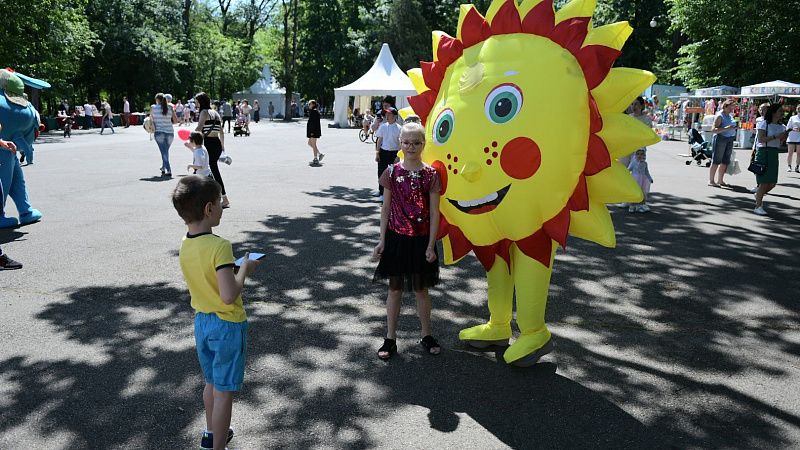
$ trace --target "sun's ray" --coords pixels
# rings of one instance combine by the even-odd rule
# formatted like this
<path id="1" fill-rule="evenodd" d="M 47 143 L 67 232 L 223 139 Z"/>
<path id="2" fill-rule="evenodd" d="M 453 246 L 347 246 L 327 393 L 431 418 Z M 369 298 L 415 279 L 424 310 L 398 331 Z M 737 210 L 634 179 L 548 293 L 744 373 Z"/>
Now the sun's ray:
<path id="1" fill-rule="evenodd" d="M 572 0 L 557 11 L 556 12 L 556 24 L 572 18 L 581 18 L 586 17 L 591 18 L 595 9 L 596 4 L 596 0 Z"/>
<path id="2" fill-rule="evenodd" d="M 572 236 L 587 240 L 611 248 L 615 247 L 616 241 L 611 217 L 604 203 L 592 201 L 588 211 L 572 211 L 569 231 Z"/>
<path id="3" fill-rule="evenodd" d="M 414 87 L 418 94 L 421 94 L 429 89 L 425 83 L 421 68 L 414 68 L 407 71 L 407 75 L 408 75 Z"/>
<path id="4" fill-rule="evenodd" d="M 595 88 L 591 92 L 601 113 L 618 113 L 624 111 L 638 95 L 655 82 L 655 74 L 637 69 L 623 68 L 613 68 L 608 76 Z"/>
<path id="5" fill-rule="evenodd" d="M 603 129 L 596 133 L 606 144 L 613 160 L 631 153 L 636 149 L 659 142 L 659 137 L 648 127 L 638 120 L 624 113 L 603 114 Z"/>
<path id="6" fill-rule="evenodd" d="M 438 52 L 440 43 L 443 37 L 448 36 L 445 32 L 438 30 L 432 31 L 432 44 L 433 52 L 432 50 L 433 57 L 433 61 L 439 61 L 439 56 Z"/>
<path id="7" fill-rule="evenodd" d="M 616 50 L 621 50 L 627 40 L 633 31 L 632 27 L 625 21 L 606 25 L 591 29 L 584 42 L 584 46 L 595 45 L 600 45 L 612 48 Z"/>
<path id="8" fill-rule="evenodd" d="M 524 18 L 530 11 L 544 0 L 524 0 L 518 5 L 518 9 L 520 13 L 520 16 Z"/>
<path id="9" fill-rule="evenodd" d="M 510 2 L 515 3 L 515 0 L 493 0 L 488 9 L 485 15 L 485 19 L 491 24 L 494 20 L 497 13 L 506 3 Z"/>
<path id="10" fill-rule="evenodd" d="M 630 203 L 637 203 L 641 201 L 643 195 L 641 189 L 623 165 L 616 161 L 612 161 L 611 166 L 595 175 L 587 177 L 587 184 L 592 200 L 604 203 L 617 203 L 621 202 Z"/>

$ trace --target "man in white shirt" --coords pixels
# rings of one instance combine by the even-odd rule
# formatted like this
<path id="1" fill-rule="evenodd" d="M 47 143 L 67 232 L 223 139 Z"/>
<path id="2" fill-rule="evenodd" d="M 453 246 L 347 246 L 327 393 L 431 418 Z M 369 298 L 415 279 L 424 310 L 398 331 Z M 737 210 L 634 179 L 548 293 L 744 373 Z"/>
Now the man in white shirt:
<path id="1" fill-rule="evenodd" d="M 378 179 L 382 175 L 383 171 L 397 160 L 397 155 L 400 148 L 399 136 L 400 137 L 401 126 L 397 121 L 397 109 L 390 107 L 384 111 L 386 119 L 380 126 L 376 133 L 377 140 L 376 143 L 376 155 L 375 160 L 378 164 Z M 379 201 L 383 201 L 383 186 L 379 184 Z"/>
<path id="2" fill-rule="evenodd" d="M 196 105 L 194 99 L 190 99 L 188 105 L 189 105 L 190 117 L 190 121 L 195 121 L 196 119 Z"/>
<path id="3" fill-rule="evenodd" d="M 123 122 L 125 128 L 128 128 L 130 125 L 130 105 L 128 100 L 126 96 L 124 96 L 123 99 L 124 104 L 123 105 L 123 114 L 122 118 Z"/>
<path id="4" fill-rule="evenodd" d="M 93 129 L 93 123 L 94 107 L 87 99 L 83 105 L 84 111 L 84 121 L 85 119 L 84 129 Z"/>

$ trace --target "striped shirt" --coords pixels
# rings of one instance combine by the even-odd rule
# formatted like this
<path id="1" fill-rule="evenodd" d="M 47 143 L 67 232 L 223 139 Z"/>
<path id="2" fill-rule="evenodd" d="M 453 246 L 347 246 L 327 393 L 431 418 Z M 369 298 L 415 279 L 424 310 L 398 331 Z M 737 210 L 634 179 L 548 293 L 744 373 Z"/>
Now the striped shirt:
<path id="1" fill-rule="evenodd" d="M 208 115 L 208 119 L 204 122 L 202 127 L 202 131 L 205 136 L 216 137 L 221 132 L 222 128 L 221 124 L 220 115 L 216 111 L 210 110 L 205 110 Z"/>
<path id="2" fill-rule="evenodd" d="M 168 104 L 168 110 L 166 115 L 163 114 L 162 105 L 153 104 L 151 107 L 151 117 L 155 126 L 155 132 L 168 133 L 173 133 L 173 123 L 172 125 L 173 110 L 172 106 Z"/>

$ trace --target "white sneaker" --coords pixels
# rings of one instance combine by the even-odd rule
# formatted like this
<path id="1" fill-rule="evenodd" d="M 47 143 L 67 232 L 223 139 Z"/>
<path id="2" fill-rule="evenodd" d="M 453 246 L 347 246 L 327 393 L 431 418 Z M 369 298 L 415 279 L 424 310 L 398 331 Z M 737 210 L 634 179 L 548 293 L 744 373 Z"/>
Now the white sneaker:
<path id="1" fill-rule="evenodd" d="M 648 205 L 644 204 L 638 207 L 638 212 L 645 213 L 650 211 L 650 207 Z"/>
<path id="2" fill-rule="evenodd" d="M 758 186 L 755 187 L 749 190 L 749 192 L 754 194 L 757 193 L 758 190 Z"/>
<path id="3" fill-rule="evenodd" d="M 320 152 L 319 154 L 318 152 L 318 161 L 322 161 L 325 155 L 326 154 L 324 154 Z"/>
<path id="4" fill-rule="evenodd" d="M 791 166 L 790 165 L 787 169 L 787 172 L 793 172 L 793 170 Z"/>
<path id="5" fill-rule="evenodd" d="M 795 166 L 794 172 L 799 173 L 800 173 L 800 166 Z"/>
<path id="6" fill-rule="evenodd" d="M 765 209 L 761 206 L 754 209 L 754 213 L 761 216 L 765 216 L 768 214 Z"/>
<path id="7" fill-rule="evenodd" d="M 637 207 L 633 205 L 632 205 L 628 207 L 628 211 L 629 213 L 633 213 L 637 212 Z"/>
<path id="8" fill-rule="evenodd" d="M 383 195 L 379 195 L 377 198 L 377 201 L 381 203 L 382 203 L 384 199 Z"/>

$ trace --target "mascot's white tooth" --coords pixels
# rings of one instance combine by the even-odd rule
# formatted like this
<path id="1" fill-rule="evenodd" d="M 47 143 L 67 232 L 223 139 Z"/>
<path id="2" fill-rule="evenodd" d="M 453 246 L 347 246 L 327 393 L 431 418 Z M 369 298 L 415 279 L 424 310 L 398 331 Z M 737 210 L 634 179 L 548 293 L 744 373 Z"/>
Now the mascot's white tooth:
<path id="1" fill-rule="evenodd" d="M 488 196 L 488 198 L 487 202 L 491 202 L 497 199 L 498 197 L 498 195 L 495 191 Z"/>

